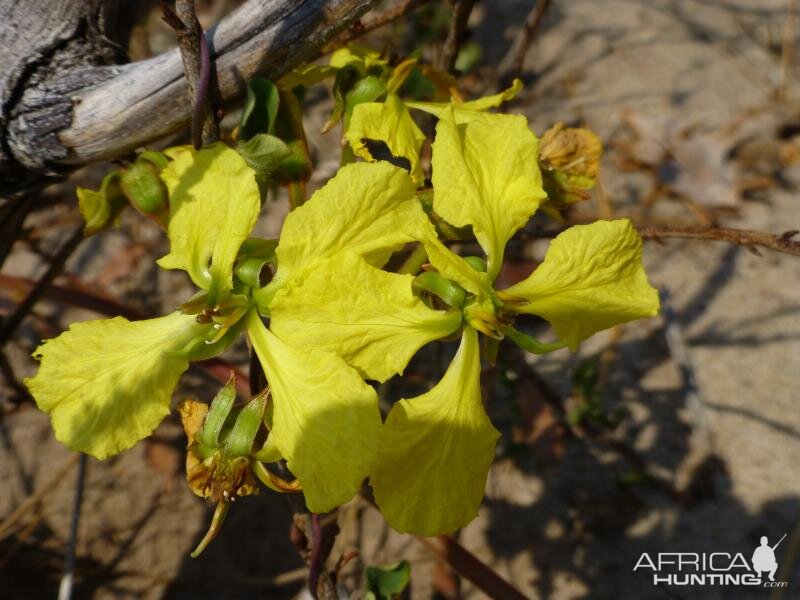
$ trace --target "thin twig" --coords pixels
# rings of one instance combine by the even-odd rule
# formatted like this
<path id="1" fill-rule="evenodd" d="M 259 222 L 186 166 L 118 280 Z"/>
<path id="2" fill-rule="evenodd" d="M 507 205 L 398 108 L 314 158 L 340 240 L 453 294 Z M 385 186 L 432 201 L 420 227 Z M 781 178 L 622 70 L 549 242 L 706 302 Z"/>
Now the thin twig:
<path id="1" fill-rule="evenodd" d="M 31 290 L 25 299 L 10 316 L 3 320 L 0 330 L 0 348 L 9 340 L 16 329 L 45 292 L 53 280 L 63 269 L 66 262 L 83 239 L 83 225 L 76 228 L 65 243 L 53 258 L 46 272 Z"/>
<path id="2" fill-rule="evenodd" d="M 463 577 L 468 580 L 491 598 L 497 600 L 525 600 L 526 596 L 499 575 L 491 568 L 467 550 L 460 543 L 448 536 L 440 535 L 433 537 L 425 537 L 415 536 L 417 540 L 439 558 L 448 564 Z"/>
<path id="3" fill-rule="evenodd" d="M 780 80 L 777 92 L 777 96 L 778 100 L 787 100 L 792 68 L 794 62 L 795 42 L 795 0 L 787 0 L 787 5 L 782 38 L 781 68 L 780 75 Z"/>
<path id="4" fill-rule="evenodd" d="M 448 34 L 443 46 L 439 62 L 439 66 L 442 70 L 453 73 L 460 47 L 465 37 L 468 20 L 474 5 L 474 0 L 455 0 L 452 17 Z"/>
<path id="5" fill-rule="evenodd" d="M 745 247 L 755 254 L 760 256 L 758 249 L 760 247 L 783 253 L 800 256 L 800 242 L 792 240 L 800 231 L 795 230 L 787 231 L 778 235 L 755 231 L 738 229 L 706 226 L 637 226 L 640 235 L 645 239 L 660 240 L 664 238 L 680 238 L 727 242 Z"/>
<path id="6" fill-rule="evenodd" d="M 320 56 L 326 54 L 348 43 L 407 15 L 421 7 L 431 2 L 431 0 L 402 0 L 389 8 L 381 12 L 374 15 L 370 18 L 358 21 L 348 29 L 325 45 L 321 51 Z"/>
<path id="7" fill-rule="evenodd" d="M 68 471 L 74 466 L 79 456 L 75 454 L 71 456 L 53 476 L 46 483 L 27 498 L 10 514 L 0 523 L 0 540 L 4 539 L 13 529 L 21 518 L 42 500 L 46 495 L 60 484 Z"/>
<path id="8" fill-rule="evenodd" d="M 66 550 L 64 572 L 60 582 L 58 594 L 58 600 L 70 600 L 72 596 L 76 558 L 76 551 L 81 508 L 85 483 L 85 479 L 87 463 L 87 454 L 80 454 L 75 494 L 73 504 L 73 509 L 68 541 Z"/>
<path id="9" fill-rule="evenodd" d="M 537 0 L 537 2 L 528 15 L 525 23 L 515 38 L 507 54 L 500 62 L 499 71 L 505 77 L 519 77 L 523 69 L 524 60 L 534 36 L 540 27 L 544 17 L 551 3 L 551 0 Z"/>
<path id="10" fill-rule="evenodd" d="M 219 129 L 208 94 L 211 70 L 210 50 L 204 33 L 196 15 L 194 0 L 176 0 L 174 12 L 167 4 L 162 2 L 163 20 L 175 30 L 185 71 L 189 96 L 193 102 L 192 125 L 192 139 L 196 149 L 219 138 Z"/>

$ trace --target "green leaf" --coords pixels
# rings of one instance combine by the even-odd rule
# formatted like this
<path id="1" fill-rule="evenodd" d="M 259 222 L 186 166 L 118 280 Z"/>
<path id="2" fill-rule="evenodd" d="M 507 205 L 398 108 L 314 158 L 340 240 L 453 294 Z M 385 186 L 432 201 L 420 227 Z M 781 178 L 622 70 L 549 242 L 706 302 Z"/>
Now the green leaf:
<path id="1" fill-rule="evenodd" d="M 209 304 L 213 305 L 233 288 L 233 266 L 240 246 L 254 227 L 260 208 L 260 196 L 254 172 L 237 152 L 220 142 L 198 151 L 190 150 L 175 152 L 175 158 L 163 172 L 162 177 L 170 193 L 170 217 L 168 225 L 168 235 L 170 242 L 170 253 L 158 260 L 158 264 L 164 269 L 184 269 L 195 284 L 208 291 Z"/>
<path id="2" fill-rule="evenodd" d="M 292 149 L 284 142 L 275 136 L 264 133 L 255 135 L 246 142 L 241 141 L 237 143 L 236 149 L 256 175 L 262 194 L 265 195 L 270 179 L 280 164 L 292 154 Z"/>
<path id="3" fill-rule="evenodd" d="M 500 434 L 492 425 L 483 408 L 480 387 L 480 365 L 477 332 L 465 326 L 460 348 L 441 381 L 426 394 L 412 399 L 403 399 L 394 405 L 386 421 L 384 435 L 378 462 L 370 477 L 377 505 L 391 526 L 398 531 L 428 536 L 452 532 L 473 520 L 484 495 L 486 478 L 493 458 L 496 441 Z"/>
<path id="4" fill-rule="evenodd" d="M 255 77 L 247 83 L 246 98 L 239 127 L 239 139 L 246 141 L 258 134 L 273 134 L 279 107 L 279 90 L 272 81 L 259 77 Z"/>
<path id="5" fill-rule="evenodd" d="M 461 311 L 444 312 L 430 309 L 412 293 L 413 277 L 379 270 L 354 253 L 345 251 L 331 258 L 311 261 L 285 286 L 276 294 L 270 306 L 271 328 L 276 335 L 310 351 L 318 348 L 335 352 L 367 378 L 382 381 L 403 370 L 413 355 L 426 343 L 451 335 L 461 324 Z"/>
<path id="6" fill-rule="evenodd" d="M 384 565 L 367 566 L 365 570 L 365 575 L 367 592 L 373 594 L 377 600 L 392 600 L 402 593 L 409 584 L 411 572 L 411 567 L 409 561 L 403 560 L 396 563 Z"/>
<path id="7" fill-rule="evenodd" d="M 273 398 L 273 417 L 270 435 L 291 471 L 300 481 L 309 510 L 316 513 L 326 512 L 352 499 L 373 466 L 378 450 L 381 420 L 376 393 L 337 355 L 326 350 L 297 349 L 267 330 L 256 312 L 252 311 L 248 318 L 248 334 L 268 380 Z"/>
<path id="8" fill-rule="evenodd" d="M 648 282 L 641 260 L 642 240 L 628 219 L 611 221 L 598 221 L 589 225 L 580 225 L 569 228 L 552 241 L 543 262 L 528 278 L 506 290 L 504 294 L 519 297 L 523 304 L 507 304 L 508 309 L 540 316 L 550 322 L 558 335 L 574 351 L 582 341 L 599 331 L 627 321 L 657 315 L 659 307 L 658 293 Z"/>
<path id="9" fill-rule="evenodd" d="M 50 415 L 57 439 L 73 450 L 80 451 L 102 459 L 126 449 L 151 433 L 169 412 L 171 396 L 179 378 L 188 365 L 187 360 L 169 357 L 168 351 L 183 340 L 204 334 L 209 327 L 197 324 L 192 316 L 177 312 L 161 318 L 132 322 L 121 317 L 72 324 L 69 330 L 41 345 L 33 355 L 41 362 L 37 375 L 25 381 L 39 408 Z"/>

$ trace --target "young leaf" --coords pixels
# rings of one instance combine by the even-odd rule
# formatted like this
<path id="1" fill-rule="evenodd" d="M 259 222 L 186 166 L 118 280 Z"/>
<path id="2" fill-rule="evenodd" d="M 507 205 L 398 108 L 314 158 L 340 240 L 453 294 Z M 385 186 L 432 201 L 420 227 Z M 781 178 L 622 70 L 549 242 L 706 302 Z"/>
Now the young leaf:
<path id="1" fill-rule="evenodd" d="M 376 600 L 392 600 L 400 595 L 409 584 L 411 572 L 411 567 L 408 561 L 404 560 L 396 563 L 385 565 L 367 566 L 365 570 L 365 574 L 367 594 L 372 594 L 372 598 Z"/>
<path id="2" fill-rule="evenodd" d="M 239 139 L 246 141 L 258 134 L 273 134 L 279 107 L 279 92 L 277 86 L 269 80 L 259 77 L 254 77 L 247 84 L 246 98 L 239 127 Z"/>

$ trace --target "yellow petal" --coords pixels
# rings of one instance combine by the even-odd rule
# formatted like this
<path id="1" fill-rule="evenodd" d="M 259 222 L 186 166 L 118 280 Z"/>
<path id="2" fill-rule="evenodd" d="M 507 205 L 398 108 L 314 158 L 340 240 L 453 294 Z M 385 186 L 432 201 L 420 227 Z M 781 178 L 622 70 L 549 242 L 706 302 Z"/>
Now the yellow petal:
<path id="1" fill-rule="evenodd" d="M 271 329 L 279 337 L 297 346 L 329 350 L 338 354 L 367 378 L 382 381 L 402 371 L 416 351 L 428 342 L 448 336 L 461 325 L 461 313 L 456 311 L 445 312 L 430 309 L 412 293 L 412 276 L 386 272 L 371 266 L 355 253 L 343 252 L 334 258 L 311 261 L 275 296 L 270 306 Z"/>
<path id="2" fill-rule="evenodd" d="M 254 172 L 237 152 L 222 143 L 217 143 L 198 151 L 183 151 L 175 154 L 175 158 L 161 173 L 170 195 L 170 217 L 168 227 L 168 236 L 170 240 L 170 253 L 160 259 L 157 264 L 166 269 L 182 269 L 187 271 L 195 284 L 211 292 L 212 301 L 232 289 L 232 267 L 241 244 L 248 236 L 255 224 L 260 208 L 260 196 Z"/>
<path id="3" fill-rule="evenodd" d="M 381 421 L 375 391 L 361 380 L 357 373 L 335 354 L 326 350 L 297 349 L 283 342 L 265 327 L 256 312 L 252 311 L 248 318 L 248 334 L 265 372 L 273 397 L 273 424 L 270 435 L 279 451 L 286 459 L 290 470 L 300 481 L 308 507 L 314 513 L 326 512 L 348 501 L 354 496 L 373 465 L 377 455 Z"/>
<path id="4" fill-rule="evenodd" d="M 478 241 L 488 256 L 488 275 L 493 280 L 497 276 L 502 262 L 505 245 L 514 233 L 525 224 L 545 198 L 540 170 L 537 162 L 538 142 L 523 116 L 481 114 L 480 118 L 458 125 L 452 116 L 443 118 L 438 122 L 432 157 L 434 197 L 434 210 L 445 220 L 458 227 L 471 225 Z"/>
<path id="5" fill-rule="evenodd" d="M 336 175 L 303 205 L 290 213 L 285 220 L 276 254 L 278 263 L 277 281 L 283 281 L 312 259 L 329 257 L 344 249 L 365 257 L 371 265 L 382 266 L 394 250 L 406 243 L 419 239 L 422 231 L 428 231 L 431 226 L 414 193 L 414 185 L 406 172 L 385 162 L 350 164 L 340 169 Z"/>
<path id="6" fill-rule="evenodd" d="M 337 49 L 331 56 L 329 63 L 331 67 L 338 68 L 342 68 L 349 65 L 354 65 L 363 73 L 369 69 L 375 67 L 383 67 L 388 65 L 387 61 L 381 58 L 381 53 L 370 48 L 356 43 L 351 43 L 345 47 Z"/>
<path id="7" fill-rule="evenodd" d="M 515 311 L 539 315 L 550 322 L 559 336 L 575 351 L 578 344 L 598 331 L 632 320 L 657 315 L 659 307 L 658 293 L 648 282 L 641 260 L 642 240 L 628 219 L 621 219 L 571 227 L 553 240 L 542 264 L 527 278 L 504 292 L 528 300 L 523 306 L 509 306 Z"/>
<path id="8" fill-rule="evenodd" d="M 404 399 L 393 406 L 385 425 L 384 437 L 378 463 L 370 478 L 377 504 L 391 526 L 397 530 L 427 536 L 451 532 L 469 523 L 476 515 L 485 490 L 485 482 L 499 435 L 484 412 L 480 390 L 480 367 L 477 333 L 466 326 L 458 353 L 441 381 L 428 393 L 412 399 Z"/>
<path id="9" fill-rule="evenodd" d="M 452 117 L 458 123 L 464 123 L 478 117 L 481 112 L 498 106 L 514 98 L 522 90 L 522 83 L 521 79 L 515 79 L 510 87 L 499 93 L 474 100 L 465 102 L 406 102 L 406 105 L 410 108 L 421 110 L 442 118 L 450 114 L 448 110 L 452 108 Z"/>
<path id="10" fill-rule="evenodd" d="M 41 362 L 37 375 L 25 381 L 39 408 L 50 415 L 56 438 L 73 450 L 84 452 L 101 459 L 127 449 L 152 432 L 169 412 L 171 396 L 179 378 L 188 365 L 188 360 L 164 355 L 179 341 L 199 329 L 194 317 L 177 312 L 161 318 L 132 322 L 121 317 L 76 323 L 58 337 L 47 341 L 33 353 Z"/>
<path id="11" fill-rule="evenodd" d="M 377 160 L 381 157 L 371 155 L 366 140 L 375 140 L 385 143 L 392 155 L 407 160 L 412 179 L 416 185 L 421 185 L 424 178 L 419 156 L 425 137 L 412 119 L 404 104 L 396 94 L 389 94 L 385 102 L 371 102 L 361 103 L 355 106 L 345 136 L 356 154 L 369 161 Z"/>

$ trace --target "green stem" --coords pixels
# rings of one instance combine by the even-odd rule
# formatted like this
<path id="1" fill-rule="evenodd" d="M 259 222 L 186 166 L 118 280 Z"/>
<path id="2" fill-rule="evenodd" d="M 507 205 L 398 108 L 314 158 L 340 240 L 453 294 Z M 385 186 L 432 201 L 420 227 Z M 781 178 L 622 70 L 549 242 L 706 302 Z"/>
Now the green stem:
<path id="1" fill-rule="evenodd" d="M 289 198 L 290 210 L 293 210 L 303 205 L 306 199 L 305 181 L 293 181 L 288 184 L 287 189 Z"/>
<path id="2" fill-rule="evenodd" d="M 411 253 L 397 271 L 400 274 L 416 274 L 428 259 L 427 253 L 424 245 L 419 244 Z"/>

